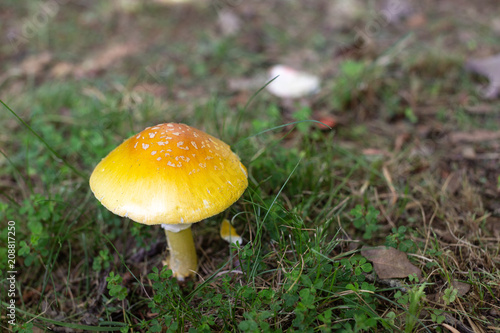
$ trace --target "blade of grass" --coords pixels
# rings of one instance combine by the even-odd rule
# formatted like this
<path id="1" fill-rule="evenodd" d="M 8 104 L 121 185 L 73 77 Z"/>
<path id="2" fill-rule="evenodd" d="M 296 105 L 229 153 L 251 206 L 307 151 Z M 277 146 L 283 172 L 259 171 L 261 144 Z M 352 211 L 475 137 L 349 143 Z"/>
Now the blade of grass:
<path id="1" fill-rule="evenodd" d="M 116 327 L 106 326 L 108 327 L 91 326 L 79 324 L 67 323 L 47 318 L 40 315 L 36 315 L 23 310 L 16 307 L 16 312 L 20 313 L 29 317 L 31 317 L 30 321 L 35 319 L 39 320 L 43 322 L 50 323 L 58 326 L 81 330 L 96 332 L 119 331 L 123 327 L 127 325 L 120 322 L 106 322 L 106 324 L 111 325 L 116 325 Z M 2 301 L 1 303 L 2 307 L 7 307 L 8 305 L 7 303 Z"/>
<path id="2" fill-rule="evenodd" d="M 298 167 L 302 160 L 303 159 L 299 159 L 299 160 L 292 171 L 290 173 L 288 177 L 274 198 L 264 217 L 260 223 L 258 223 L 257 235 L 261 232 L 262 228 L 262 227 L 276 201 L 291 178 L 295 171 Z M 256 276 L 256 272 L 258 268 L 258 264 L 255 264 L 252 269 L 251 274 L 253 278 Z M 257 246 L 258 248 L 256 257 L 259 257 L 261 250 L 260 241 Z M 255 237 L 260 240 L 260 237 Z"/>
<path id="3" fill-rule="evenodd" d="M 51 153 L 55 156 L 57 160 L 61 161 L 77 175 L 85 179 L 88 177 L 85 175 L 68 162 L 55 151 L 35 130 L 33 130 L 31 126 L 25 122 L 22 118 L 18 116 L 16 112 L 14 111 L 0 99 L 0 103 L 16 117 L 37 139 L 44 144 Z"/>
<path id="4" fill-rule="evenodd" d="M 285 127 L 305 122 L 319 123 L 331 129 L 333 129 L 331 127 L 323 123 L 323 122 L 311 119 L 307 119 L 309 120 L 304 120 L 292 122 L 285 124 L 284 124 L 270 128 L 254 134 L 240 140 L 233 145 L 236 146 L 242 142 L 256 136 Z"/>

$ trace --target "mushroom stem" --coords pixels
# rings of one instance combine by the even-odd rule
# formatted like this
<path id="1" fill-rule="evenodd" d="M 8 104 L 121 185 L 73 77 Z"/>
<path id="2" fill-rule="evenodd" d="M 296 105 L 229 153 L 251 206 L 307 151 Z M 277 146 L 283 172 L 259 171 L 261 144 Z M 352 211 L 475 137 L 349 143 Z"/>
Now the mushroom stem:
<path id="1" fill-rule="evenodd" d="M 186 278 L 195 274 L 198 265 L 196 252 L 193 238 L 190 226 L 188 228 L 175 232 L 165 229 L 165 233 L 167 238 L 170 255 L 167 261 L 169 268 L 173 271 L 173 276 L 177 278 L 177 280 L 182 281 Z"/>

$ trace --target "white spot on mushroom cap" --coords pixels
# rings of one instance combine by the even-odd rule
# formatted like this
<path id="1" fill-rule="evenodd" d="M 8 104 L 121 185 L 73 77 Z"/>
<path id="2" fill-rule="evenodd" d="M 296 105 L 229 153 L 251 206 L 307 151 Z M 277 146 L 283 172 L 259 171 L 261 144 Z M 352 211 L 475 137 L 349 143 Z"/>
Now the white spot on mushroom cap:
<path id="1" fill-rule="evenodd" d="M 246 177 L 248 177 L 248 175 L 246 171 L 242 166 L 243 165 L 239 164 L 240 169 L 242 170 Z"/>
<path id="2" fill-rule="evenodd" d="M 158 151 L 153 151 L 152 150 L 151 155 L 155 155 L 157 152 Z"/>
<path id="3" fill-rule="evenodd" d="M 149 133 L 149 137 L 151 138 L 155 138 L 153 137 L 155 136 L 157 132 L 153 132 L 155 133 Z"/>
<path id="4" fill-rule="evenodd" d="M 193 141 L 191 141 L 191 143 L 195 149 L 199 149 L 198 148 L 195 142 Z"/>
<path id="5" fill-rule="evenodd" d="M 142 143 L 142 148 L 146 150 L 147 149 L 149 148 L 149 144 Z"/>
<path id="6" fill-rule="evenodd" d="M 163 158 L 159 157 L 158 156 L 157 161 L 159 161 Z"/>

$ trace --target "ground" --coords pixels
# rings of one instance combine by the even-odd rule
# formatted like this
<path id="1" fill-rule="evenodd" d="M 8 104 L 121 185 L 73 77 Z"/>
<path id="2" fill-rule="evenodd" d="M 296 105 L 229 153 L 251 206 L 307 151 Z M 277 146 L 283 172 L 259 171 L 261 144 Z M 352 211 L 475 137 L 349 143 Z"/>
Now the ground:
<path id="1" fill-rule="evenodd" d="M 436 1 L 259 1 L 251 3 L 235 0 L 189 1 L 129 1 L 97 2 L 52 0 L 24 3 L 8 0 L 0 14 L 0 88 L 2 132 L 0 136 L 0 196 L 2 277 L 6 287 L 2 292 L 1 326 L 4 331 L 151 331 L 248 332 L 315 331 L 496 332 L 500 326 L 500 101 L 484 92 L 489 80 L 470 70 L 469 61 L 499 54 L 500 21 L 496 2 Z M 87 181 L 95 165 L 123 140 L 147 127 L 164 122 L 182 122 L 201 129 L 229 143 L 249 170 L 249 187 L 241 199 L 225 212 L 192 227 L 200 263 L 197 277 L 178 284 L 162 264 L 168 252 L 161 227 L 142 225 L 109 213 L 93 196 Z M 277 98 L 265 88 L 269 68 L 280 63 L 320 77 L 320 90 L 296 99 Z M 245 241 L 242 247 L 227 244 L 218 234 L 222 218 L 229 218 Z M 10 248 L 15 247 L 15 296 L 10 295 L 9 266 Z M 9 319 L 11 298 L 15 303 L 15 326 Z"/>

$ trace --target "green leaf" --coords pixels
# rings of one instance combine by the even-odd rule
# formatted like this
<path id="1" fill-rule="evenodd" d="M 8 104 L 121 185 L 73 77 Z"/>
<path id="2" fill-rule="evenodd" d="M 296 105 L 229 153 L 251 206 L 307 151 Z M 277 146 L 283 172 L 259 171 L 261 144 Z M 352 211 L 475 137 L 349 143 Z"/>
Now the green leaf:
<path id="1" fill-rule="evenodd" d="M 18 255 L 24 257 L 28 256 L 30 253 L 30 248 L 25 241 L 21 241 L 20 244 L 20 248 L 18 252 Z"/>

